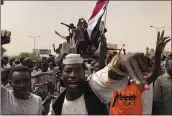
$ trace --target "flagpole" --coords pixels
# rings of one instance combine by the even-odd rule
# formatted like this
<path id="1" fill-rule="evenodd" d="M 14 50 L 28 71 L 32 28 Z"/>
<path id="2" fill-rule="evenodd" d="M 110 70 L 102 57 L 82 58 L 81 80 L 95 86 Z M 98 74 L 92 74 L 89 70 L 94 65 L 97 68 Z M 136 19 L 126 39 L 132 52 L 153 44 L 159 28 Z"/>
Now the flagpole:
<path id="1" fill-rule="evenodd" d="M 103 27 L 102 32 L 103 36 L 104 35 L 104 31 L 106 23 L 107 10 L 107 5 L 108 7 L 109 0 L 106 2 L 108 2 L 106 6 L 105 7 L 105 18 Z"/>
<path id="2" fill-rule="evenodd" d="M 105 9 L 105 17 L 104 24 L 102 30 L 102 35 L 104 35 L 104 31 L 106 23 L 107 10 L 107 6 L 108 6 L 109 0 L 107 0 L 108 3 L 106 4 Z M 99 45 L 99 49 L 102 43 L 100 41 Z"/>

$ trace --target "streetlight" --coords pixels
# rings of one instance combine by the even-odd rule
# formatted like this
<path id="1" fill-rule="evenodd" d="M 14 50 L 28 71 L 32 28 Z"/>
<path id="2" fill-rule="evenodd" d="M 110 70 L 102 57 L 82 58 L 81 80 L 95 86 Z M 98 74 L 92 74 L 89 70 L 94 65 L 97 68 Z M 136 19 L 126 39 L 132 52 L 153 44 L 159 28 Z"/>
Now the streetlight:
<path id="1" fill-rule="evenodd" d="M 164 28 L 166 27 L 159 27 L 151 26 L 149 27 L 156 28 L 157 29 L 157 33 L 159 29 Z"/>
<path id="2" fill-rule="evenodd" d="M 34 36 L 36 37 L 32 36 L 28 36 L 34 39 L 34 54 L 35 52 L 35 39 L 37 38 L 42 36 Z"/>

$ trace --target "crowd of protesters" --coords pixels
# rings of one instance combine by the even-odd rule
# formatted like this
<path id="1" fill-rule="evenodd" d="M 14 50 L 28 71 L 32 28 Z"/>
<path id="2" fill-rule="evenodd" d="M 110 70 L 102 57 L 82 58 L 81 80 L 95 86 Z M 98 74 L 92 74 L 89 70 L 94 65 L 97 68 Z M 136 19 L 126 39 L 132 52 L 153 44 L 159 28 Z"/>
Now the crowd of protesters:
<path id="1" fill-rule="evenodd" d="M 19 59 L 10 58 L 6 56 L 1 55 L 1 115 L 5 114 L 12 115 L 10 114 L 27 115 L 27 114 L 34 115 L 66 115 L 64 114 L 73 115 L 109 115 L 134 114 L 138 115 L 147 114 L 172 115 L 172 53 L 167 56 L 163 56 L 162 53 L 166 45 L 170 40 L 169 37 L 164 37 L 164 30 L 157 33 L 157 38 L 154 58 L 150 58 L 144 55 L 144 53 L 125 53 L 125 48 L 115 52 L 111 52 L 107 47 L 108 38 L 104 37 L 107 31 L 106 27 L 94 41 L 90 41 L 87 32 L 87 22 L 82 18 L 80 18 L 76 27 L 73 23 L 70 24 L 60 23 L 68 27 L 69 35 L 63 36 L 56 31 L 54 33 L 66 40 L 56 48 L 53 44 L 55 55 L 49 55 L 49 57 L 42 57 L 40 61 L 36 61 L 29 57 L 22 57 Z M 6 30 L 1 32 L 1 46 L 5 44 L 9 44 L 11 40 L 11 32 Z M 121 52 L 123 49 L 124 53 Z"/>

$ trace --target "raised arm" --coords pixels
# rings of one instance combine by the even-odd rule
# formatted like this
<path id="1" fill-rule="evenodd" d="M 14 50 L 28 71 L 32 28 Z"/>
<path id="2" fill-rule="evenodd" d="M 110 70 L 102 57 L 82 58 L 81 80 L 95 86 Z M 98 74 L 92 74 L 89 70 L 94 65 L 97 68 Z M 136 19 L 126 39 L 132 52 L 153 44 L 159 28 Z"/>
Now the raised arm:
<path id="1" fill-rule="evenodd" d="M 72 29 L 72 28 L 76 28 L 75 27 L 74 25 L 69 25 L 62 22 L 61 23 L 61 24 L 66 26 Z"/>
<path id="2" fill-rule="evenodd" d="M 56 52 L 54 43 L 53 45 L 53 49 L 55 53 Z"/>
<path id="3" fill-rule="evenodd" d="M 95 51 L 95 56 L 98 57 L 98 61 L 99 67 L 98 69 L 100 70 L 104 68 L 105 66 L 106 50 L 106 45 L 107 47 L 106 40 L 106 39 L 104 35 L 101 35 L 99 38 L 99 46 L 96 52 Z"/>
<path id="4" fill-rule="evenodd" d="M 151 72 L 149 73 L 146 79 L 149 84 L 155 81 L 159 75 L 158 75 L 160 70 L 161 60 L 161 54 L 163 51 L 166 45 L 171 39 L 168 38 L 170 37 L 164 37 L 164 31 L 165 33 L 164 29 L 161 34 L 160 36 L 160 32 L 158 32 L 157 39 L 157 44 L 156 48 L 155 57 Z"/>
<path id="5" fill-rule="evenodd" d="M 11 32 L 10 31 L 2 30 L 1 31 L 1 45 L 7 44 L 10 43 L 11 39 L 11 38 L 10 35 L 11 37 Z"/>
<path id="6" fill-rule="evenodd" d="M 38 78 L 44 75 L 50 75 L 51 77 L 52 73 L 53 72 L 38 72 L 40 73 L 33 74 L 32 73 L 31 78 Z"/>
<path id="7" fill-rule="evenodd" d="M 66 37 L 61 35 L 56 31 L 55 30 L 55 34 L 56 34 L 61 37 L 61 38 L 66 39 Z"/>

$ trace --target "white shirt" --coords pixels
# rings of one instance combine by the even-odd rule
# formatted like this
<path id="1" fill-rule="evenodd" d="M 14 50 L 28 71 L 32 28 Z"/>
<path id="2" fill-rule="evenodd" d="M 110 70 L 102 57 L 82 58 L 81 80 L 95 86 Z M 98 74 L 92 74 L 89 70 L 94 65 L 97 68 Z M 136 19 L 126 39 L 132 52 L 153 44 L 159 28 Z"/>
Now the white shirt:
<path id="1" fill-rule="evenodd" d="M 102 102 L 103 103 L 109 103 L 111 99 L 112 95 L 112 92 L 116 90 L 124 89 L 128 84 L 128 77 L 126 77 L 121 80 L 113 80 L 108 77 L 108 72 L 109 68 L 107 65 L 106 67 L 99 71 L 89 76 L 87 80 L 89 81 L 89 84 L 93 91 Z M 78 109 L 76 114 L 80 114 L 80 109 L 83 112 L 81 108 L 81 106 L 85 105 L 85 103 L 81 104 L 83 105 L 77 106 Z M 51 109 L 49 113 L 50 115 L 54 114 L 54 112 L 52 108 Z M 77 107 L 73 105 L 69 108 L 73 109 L 73 107 Z M 108 85 L 107 82 L 110 82 Z M 71 113 L 69 110 L 68 112 L 70 112 L 69 114 Z"/>
<path id="2" fill-rule="evenodd" d="M 57 82 L 57 78 L 56 75 L 59 71 L 60 73 L 60 71 L 59 67 L 53 67 L 53 69 L 50 69 L 49 67 L 48 72 L 52 72 L 51 79 L 52 77 L 52 82 L 55 84 Z"/>
<path id="3" fill-rule="evenodd" d="M 33 78 L 31 78 L 31 87 L 34 91 L 34 87 L 35 79 Z M 34 70 L 31 72 L 31 74 L 35 74 L 39 71 Z"/>
<path id="4" fill-rule="evenodd" d="M 7 65 L 3 67 L 5 68 L 11 68 L 11 65 L 7 64 Z"/>
<path id="5" fill-rule="evenodd" d="M 99 99 L 104 103 L 109 103 L 111 99 L 112 95 L 112 92 L 116 90 L 119 90 L 125 88 L 128 84 L 128 77 L 126 77 L 121 80 L 113 80 L 108 77 L 108 72 L 109 68 L 107 65 L 106 67 L 90 76 L 88 79 L 90 80 L 89 83 L 90 86 Z M 108 83 L 109 82 L 111 83 Z"/>
<path id="6" fill-rule="evenodd" d="M 31 94 L 28 100 L 23 100 L 15 98 L 14 93 L 13 95 L 13 91 L 9 90 L 8 90 L 2 86 L 1 87 L 1 112 L 2 116 L 4 114 L 9 115 L 14 114 L 12 115 L 19 114 L 17 115 L 21 114 L 19 115 L 23 114 L 22 115 L 28 114 L 33 115 L 41 115 L 42 113 L 42 99 L 38 96 L 31 93 Z"/>
<path id="7" fill-rule="evenodd" d="M 62 54 L 66 53 L 70 53 L 70 44 L 66 42 L 63 42 L 62 45 Z"/>
<path id="8" fill-rule="evenodd" d="M 87 115 L 88 114 L 87 111 L 84 98 L 84 95 L 81 96 L 81 97 L 73 101 L 68 101 L 66 98 L 65 96 L 65 98 L 62 109 L 62 115 L 69 115 L 67 114 L 74 115 L 79 115 L 77 114 L 83 115 Z"/>
<path id="9" fill-rule="evenodd" d="M 54 60 L 57 65 L 57 62 L 60 62 L 61 56 L 61 55 L 57 53 L 54 59 Z"/>
<path id="10" fill-rule="evenodd" d="M 13 89 L 10 85 L 8 82 L 5 86 L 2 84 L 0 85 L 8 89 L 9 90 L 13 90 Z"/>

